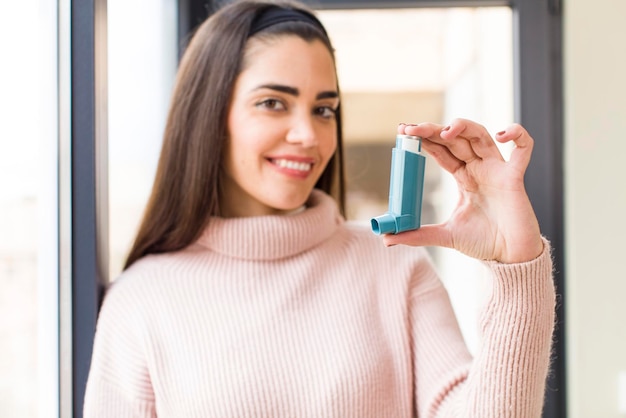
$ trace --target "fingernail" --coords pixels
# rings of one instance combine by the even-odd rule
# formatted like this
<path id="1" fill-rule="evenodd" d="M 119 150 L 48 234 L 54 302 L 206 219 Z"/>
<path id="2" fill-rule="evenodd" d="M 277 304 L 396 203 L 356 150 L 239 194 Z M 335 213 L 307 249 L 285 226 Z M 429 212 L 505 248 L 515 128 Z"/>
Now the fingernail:
<path id="1" fill-rule="evenodd" d="M 446 126 L 446 127 L 442 129 L 442 133 L 443 132 L 447 131 L 451 129 L 451 126 L 450 125 Z"/>
<path id="2" fill-rule="evenodd" d="M 407 125 L 407 124 L 402 122 L 397 125 L 399 126 Z"/>
<path id="3" fill-rule="evenodd" d="M 506 132 L 506 130 L 504 130 L 499 132 L 495 135 L 499 136 L 504 135 Z"/>

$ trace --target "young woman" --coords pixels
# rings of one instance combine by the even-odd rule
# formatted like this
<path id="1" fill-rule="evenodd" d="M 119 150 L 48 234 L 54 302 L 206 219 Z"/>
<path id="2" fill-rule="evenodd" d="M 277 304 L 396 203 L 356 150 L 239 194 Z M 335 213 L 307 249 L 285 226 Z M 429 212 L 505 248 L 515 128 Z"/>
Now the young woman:
<path id="1" fill-rule="evenodd" d="M 323 27 L 310 11 L 297 3 L 238 1 L 221 9 L 198 29 L 181 62 L 152 195 L 124 271 L 108 291 L 100 314 L 84 408 L 84 417 L 470 417 L 535 417 L 541 414 L 545 381 L 548 372 L 555 299 L 548 243 L 543 238 L 522 182 L 534 141 L 520 125 L 512 125 L 494 139 L 517 144 L 510 161 L 504 162 L 486 129 L 473 122 L 458 119 L 446 127 L 429 123 L 398 126 L 398 132 L 422 136 L 424 149 L 458 180 L 460 203 L 448 222 L 393 236 L 377 237 L 369 230 L 344 222 L 340 98 L 332 46 Z M 483 342 L 475 359 L 468 353 L 445 291 L 424 249 L 424 245 L 444 245 L 485 261 L 493 272 L 492 293 L 482 315 Z"/>

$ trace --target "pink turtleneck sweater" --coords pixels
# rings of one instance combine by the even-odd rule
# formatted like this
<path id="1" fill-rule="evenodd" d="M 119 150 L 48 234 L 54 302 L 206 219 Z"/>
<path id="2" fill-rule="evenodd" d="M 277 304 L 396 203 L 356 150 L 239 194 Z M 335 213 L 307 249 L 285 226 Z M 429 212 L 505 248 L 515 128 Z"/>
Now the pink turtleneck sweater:
<path id="1" fill-rule="evenodd" d="M 315 190 L 305 211 L 294 215 L 223 219 L 214 217 L 199 241 L 180 252 L 144 257 L 121 275 L 108 291 L 99 318 L 84 407 L 84 417 L 157 417 L 161 418 L 252 417 L 344 418 L 431 417 L 540 417 L 549 362 L 555 297 L 551 273 L 551 260 L 547 242 L 543 254 L 531 262 L 507 265 L 488 262 L 494 276 L 491 296 L 481 316 L 482 344 L 474 360 L 467 351 L 447 295 L 424 249 L 401 246 L 386 248 L 370 230 L 343 221 L 332 198 Z"/>

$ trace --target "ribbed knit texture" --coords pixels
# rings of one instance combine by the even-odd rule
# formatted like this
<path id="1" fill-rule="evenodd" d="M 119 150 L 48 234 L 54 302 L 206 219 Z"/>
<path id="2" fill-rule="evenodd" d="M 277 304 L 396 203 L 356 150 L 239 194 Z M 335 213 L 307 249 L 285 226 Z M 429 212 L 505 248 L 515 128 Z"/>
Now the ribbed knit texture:
<path id="1" fill-rule="evenodd" d="M 226 219 L 214 218 L 199 241 L 181 252 L 145 257 L 121 275 L 108 292 L 100 314 L 85 401 L 84 417 L 153 417 L 166 418 L 247 417 L 358 418 L 377 417 L 539 417 L 542 409 L 544 384 L 548 370 L 555 301 L 548 242 L 541 256 L 532 262 L 509 265 L 488 263 L 494 273 L 493 293 L 482 315 L 483 343 L 473 362 L 463 340 L 447 294 L 423 249 L 401 246 L 387 248 L 369 229 L 342 221 L 332 198 L 315 190 L 305 211 L 294 215 Z"/>

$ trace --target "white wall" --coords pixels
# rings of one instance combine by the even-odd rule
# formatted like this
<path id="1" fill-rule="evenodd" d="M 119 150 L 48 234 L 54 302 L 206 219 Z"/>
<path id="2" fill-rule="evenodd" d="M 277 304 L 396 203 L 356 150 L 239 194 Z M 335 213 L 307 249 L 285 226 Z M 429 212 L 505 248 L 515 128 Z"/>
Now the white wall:
<path id="1" fill-rule="evenodd" d="M 622 0 L 568 0 L 564 5 L 565 145 L 566 273 L 566 289 L 569 416 L 573 418 L 622 417 L 618 412 L 617 379 L 619 371 L 626 370 L 626 272 L 624 265 L 626 258 L 626 107 L 626 26 L 623 22 L 626 11 L 626 2 Z"/>

